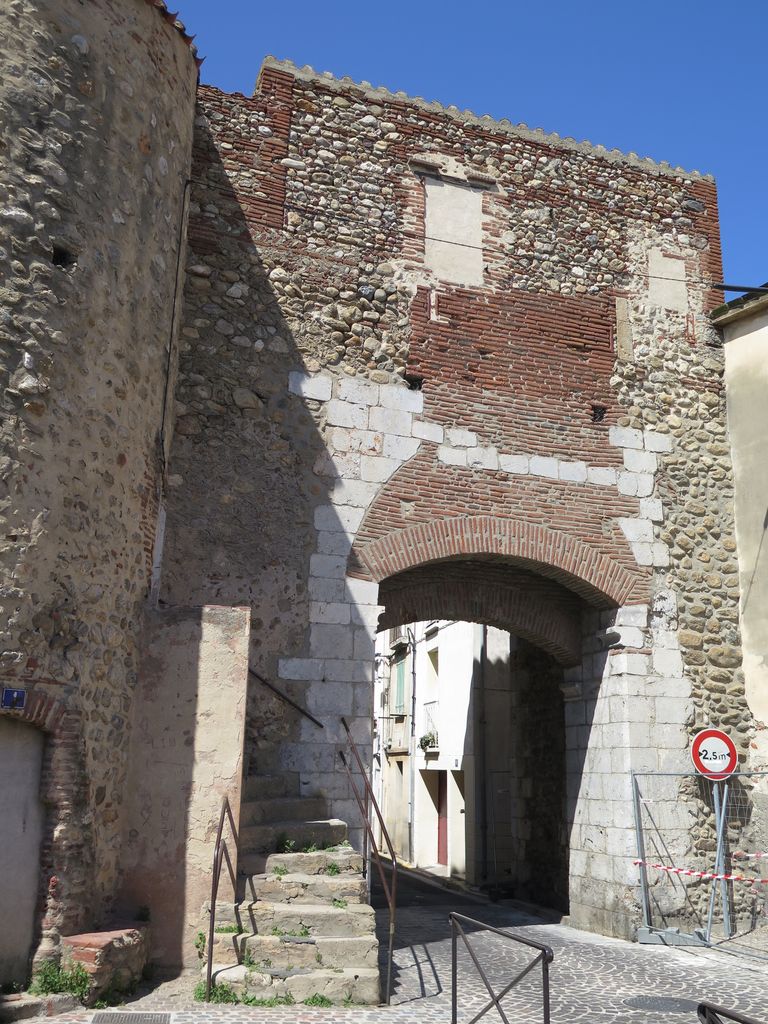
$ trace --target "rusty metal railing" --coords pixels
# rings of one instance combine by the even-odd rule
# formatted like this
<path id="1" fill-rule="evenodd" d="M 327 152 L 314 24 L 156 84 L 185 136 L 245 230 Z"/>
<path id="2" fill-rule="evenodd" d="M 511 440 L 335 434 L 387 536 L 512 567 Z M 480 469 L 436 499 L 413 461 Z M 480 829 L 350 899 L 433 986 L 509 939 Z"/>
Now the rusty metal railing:
<path id="1" fill-rule="evenodd" d="M 225 822 L 229 820 L 235 851 L 238 846 L 238 834 L 228 797 L 225 795 L 222 800 L 213 859 L 208 937 L 206 952 L 206 968 L 205 1001 L 209 1002 L 211 993 L 213 958 L 213 947 L 215 932 L 216 905 L 222 865 L 226 862 L 234 890 L 236 893 L 237 882 L 235 870 L 226 841 L 223 836 Z"/>
<path id="2" fill-rule="evenodd" d="M 451 1023 L 457 1024 L 458 1008 L 458 938 L 461 937 L 478 972 L 491 998 L 489 1002 L 476 1014 L 468 1024 L 475 1024 L 494 1006 L 505 1024 L 510 1024 L 501 1006 L 501 1000 L 540 963 L 542 971 L 542 994 L 543 1024 L 550 1024 L 549 964 L 553 961 L 554 955 L 551 948 L 535 941 L 503 930 L 491 927 L 480 921 L 452 912 L 448 915 L 451 926 L 452 948 L 451 1003 Z M 518 943 L 539 951 L 533 960 L 496 994 L 493 989 L 461 923 L 475 925 L 487 932 L 491 932 Z M 741 1024 L 757 1024 L 757 1022 L 745 1021 Z M 718 1024 L 714 1021 L 703 1024 Z"/>
<path id="3" fill-rule="evenodd" d="M 697 1008 L 697 1014 L 701 1024 L 723 1024 L 723 1020 L 734 1022 L 737 1024 L 761 1024 L 755 1018 L 736 1011 L 732 1010 L 707 1002 L 700 1002 Z"/>
<path id="4" fill-rule="evenodd" d="M 324 724 L 299 704 L 250 667 L 248 670 L 249 674 L 266 687 L 276 696 L 318 727 L 324 729 Z"/>
<path id="5" fill-rule="evenodd" d="M 382 815 L 371 786 L 365 767 L 346 720 L 342 717 L 341 722 L 346 734 L 350 748 L 362 778 L 364 787 L 364 797 L 360 792 L 349 763 L 343 751 L 339 751 L 339 757 L 347 773 L 351 787 L 360 811 L 370 849 L 377 867 L 389 910 L 389 925 L 388 954 L 384 1003 L 390 1005 L 395 930 L 398 869 L 397 857 Z M 374 811 L 387 847 L 392 867 L 391 880 L 387 880 L 382 859 L 370 821 L 369 806 Z"/>

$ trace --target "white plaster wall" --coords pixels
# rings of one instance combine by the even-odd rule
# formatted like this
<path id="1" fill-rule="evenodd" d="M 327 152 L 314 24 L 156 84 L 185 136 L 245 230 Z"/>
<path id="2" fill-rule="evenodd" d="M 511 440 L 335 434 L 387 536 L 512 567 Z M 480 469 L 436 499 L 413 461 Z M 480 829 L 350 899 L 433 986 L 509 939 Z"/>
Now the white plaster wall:
<path id="1" fill-rule="evenodd" d="M 26 982 L 32 941 L 40 866 L 39 857 L 44 811 L 39 797 L 44 736 L 41 732 L 30 725 L 7 718 L 0 718 L 0 846 L 2 850 L 2 869 L 0 877 L 0 984 Z"/>
<path id="2" fill-rule="evenodd" d="M 768 518 L 768 472 L 765 467 L 768 441 L 768 310 L 725 326 L 725 368 L 728 424 L 734 472 L 736 535 L 740 581 L 740 616 L 746 696 L 750 709 L 758 721 L 768 724 L 768 618 L 765 613 L 768 602 L 768 540 L 765 535 Z M 754 741 L 758 744 L 756 760 L 761 765 L 768 764 L 768 740 L 764 731 L 758 731 Z"/>

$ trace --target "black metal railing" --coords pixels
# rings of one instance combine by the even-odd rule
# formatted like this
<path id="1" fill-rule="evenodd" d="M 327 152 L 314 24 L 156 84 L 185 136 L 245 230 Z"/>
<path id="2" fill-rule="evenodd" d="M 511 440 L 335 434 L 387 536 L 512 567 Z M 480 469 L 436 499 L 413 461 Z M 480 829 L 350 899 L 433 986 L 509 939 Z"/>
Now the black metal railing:
<path id="1" fill-rule="evenodd" d="M 249 674 L 262 684 L 280 699 L 286 703 L 318 727 L 324 729 L 324 724 L 299 704 L 276 687 L 274 685 L 252 669 L 248 669 Z"/>
<path id="2" fill-rule="evenodd" d="M 501 1005 L 501 1001 L 505 996 L 540 964 L 542 973 L 542 998 L 543 1024 L 550 1024 L 549 964 L 554 960 L 554 954 L 550 947 L 507 931 L 491 927 L 477 920 L 455 913 L 450 913 L 452 946 L 451 1007 L 451 1023 L 457 1024 L 458 1010 L 458 938 L 461 938 L 490 996 L 490 1000 L 467 1024 L 475 1024 L 494 1006 L 505 1024 L 510 1024 Z M 495 992 L 461 923 L 474 926 L 512 941 L 532 948 L 538 951 L 537 955 L 506 985 L 499 992 Z M 743 1024 L 758 1024 L 748 1021 Z"/>
<path id="3" fill-rule="evenodd" d="M 225 795 L 222 802 L 214 850 L 212 872 L 211 895 L 209 912 L 210 916 L 206 952 L 206 968 L 205 1001 L 210 1001 L 212 978 L 213 956 L 213 947 L 215 934 L 216 906 L 222 866 L 226 862 L 233 888 L 233 893 L 236 893 L 237 883 L 235 866 L 230 855 L 226 840 L 223 835 L 225 823 L 229 821 L 235 851 L 237 851 L 239 842 L 237 830 L 228 797 Z"/>
<path id="4" fill-rule="evenodd" d="M 339 751 L 339 757 L 345 769 L 363 821 L 365 831 L 373 858 L 377 867 L 389 910 L 389 927 L 388 954 L 384 1003 L 390 1005 L 391 991 L 395 927 L 396 923 L 398 866 L 396 854 L 379 807 L 374 795 L 365 767 L 346 720 L 342 717 L 341 722 L 346 734 L 350 749 L 358 767 L 364 788 L 364 795 L 360 793 L 350 765 L 343 751 Z M 391 879 L 387 879 L 382 859 L 370 821 L 369 807 L 373 809 L 387 847 L 392 868 Z"/>
<path id="5" fill-rule="evenodd" d="M 701 1024 L 724 1024 L 724 1021 L 730 1021 L 736 1024 L 762 1024 L 754 1018 L 734 1010 L 727 1009 L 718 1005 L 707 1002 L 700 1002 L 697 1008 L 697 1014 Z"/>

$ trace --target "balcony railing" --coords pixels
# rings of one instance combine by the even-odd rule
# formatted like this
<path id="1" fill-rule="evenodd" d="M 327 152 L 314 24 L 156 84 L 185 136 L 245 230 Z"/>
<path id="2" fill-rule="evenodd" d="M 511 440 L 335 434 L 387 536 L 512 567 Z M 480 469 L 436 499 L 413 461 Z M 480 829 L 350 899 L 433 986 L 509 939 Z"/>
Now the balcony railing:
<path id="1" fill-rule="evenodd" d="M 439 733 L 438 729 L 439 713 L 439 703 L 436 699 L 435 701 L 425 702 L 423 706 L 423 729 L 421 745 L 423 750 L 434 749 L 439 747 Z"/>

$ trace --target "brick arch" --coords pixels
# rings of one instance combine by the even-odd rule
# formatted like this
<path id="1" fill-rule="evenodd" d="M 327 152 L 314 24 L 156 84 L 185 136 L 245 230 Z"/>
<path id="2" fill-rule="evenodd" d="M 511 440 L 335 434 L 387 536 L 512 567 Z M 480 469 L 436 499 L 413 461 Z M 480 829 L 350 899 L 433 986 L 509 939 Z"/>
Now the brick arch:
<path id="1" fill-rule="evenodd" d="M 581 659 L 581 614 L 583 602 L 556 582 L 501 564 L 459 561 L 446 561 L 427 564 L 383 580 L 379 592 L 379 602 L 385 606 L 378 625 L 382 629 L 410 622 L 443 619 L 477 622 L 507 630 L 551 655 L 563 666 L 576 665 Z"/>
<path id="2" fill-rule="evenodd" d="M 501 558 L 558 581 L 596 607 L 611 607 L 647 598 L 648 580 L 639 577 L 598 549 L 570 534 L 518 519 L 492 516 L 475 516 L 436 520 L 398 531 L 356 547 L 353 555 L 377 582 L 421 564 L 470 556 Z"/>
<path id="3" fill-rule="evenodd" d="M 46 811 L 41 842 L 36 934 L 33 945 L 35 963 L 57 956 L 61 936 L 74 933 L 81 929 L 89 914 L 89 894 L 92 884 L 90 857 L 90 834 L 82 824 L 73 827 L 72 820 L 78 809 L 84 817 L 85 779 L 80 748 L 81 714 L 64 700 L 52 695 L 47 686 L 59 686 L 54 681 L 0 680 L 0 686 L 27 688 L 26 706 L 19 710 L 0 710 L 0 718 L 33 726 L 45 734 L 40 795 Z"/>

